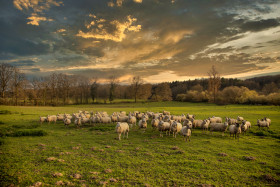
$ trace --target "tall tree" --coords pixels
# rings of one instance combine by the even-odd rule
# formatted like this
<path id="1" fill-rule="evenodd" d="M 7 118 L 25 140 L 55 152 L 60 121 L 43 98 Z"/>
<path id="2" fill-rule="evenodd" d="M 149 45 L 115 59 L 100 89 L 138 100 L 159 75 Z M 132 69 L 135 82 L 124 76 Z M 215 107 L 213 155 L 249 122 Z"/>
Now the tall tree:
<path id="1" fill-rule="evenodd" d="M 131 91 L 135 102 L 136 104 L 138 97 L 139 99 L 140 91 L 140 90 L 142 86 L 144 81 L 143 80 L 140 76 L 134 76 L 131 80 Z"/>
<path id="2" fill-rule="evenodd" d="M 112 102 L 115 98 L 115 93 L 117 85 L 119 81 L 118 80 L 115 76 L 111 76 L 113 77 L 110 77 L 110 84 L 109 97 L 109 101 Z"/>
<path id="3" fill-rule="evenodd" d="M 158 84 L 155 89 L 154 96 L 154 100 L 159 101 L 171 101 L 172 99 L 172 92 L 169 84 L 167 83 L 160 83 L 162 84 Z"/>
<path id="4" fill-rule="evenodd" d="M 208 83 L 208 89 L 211 94 L 212 92 L 213 99 L 215 104 L 216 100 L 216 97 L 219 89 L 221 85 L 221 79 L 219 74 L 214 65 L 213 65 L 209 72 L 208 73 L 209 78 Z"/>
<path id="5" fill-rule="evenodd" d="M 96 76 L 93 80 L 93 81 L 90 88 L 90 94 L 93 101 L 93 104 L 96 98 L 97 100 L 98 88 L 99 84 L 98 83 L 98 79 Z"/>
<path id="6" fill-rule="evenodd" d="M 22 84 L 25 79 L 25 75 L 22 73 L 21 73 L 19 69 L 15 67 L 14 70 L 13 78 L 12 80 L 13 96 L 14 105 L 17 105 L 18 104 L 18 100 L 19 94 Z"/>
<path id="7" fill-rule="evenodd" d="M 0 85 L 1 97 L 4 98 L 5 96 L 5 92 L 7 91 L 9 84 L 13 77 L 14 69 L 14 67 L 8 64 L 2 63 L 0 65 Z"/>

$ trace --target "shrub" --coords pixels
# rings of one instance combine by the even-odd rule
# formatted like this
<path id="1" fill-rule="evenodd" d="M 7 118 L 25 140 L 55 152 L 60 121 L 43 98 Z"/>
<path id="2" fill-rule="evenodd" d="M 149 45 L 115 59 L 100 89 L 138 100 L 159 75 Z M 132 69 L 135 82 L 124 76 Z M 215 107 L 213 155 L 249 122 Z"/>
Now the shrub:
<path id="1" fill-rule="evenodd" d="M 46 136 L 47 134 L 47 132 L 43 130 L 22 130 L 18 131 L 15 131 L 11 133 L 5 135 L 8 136 L 14 137 L 29 136 Z"/>

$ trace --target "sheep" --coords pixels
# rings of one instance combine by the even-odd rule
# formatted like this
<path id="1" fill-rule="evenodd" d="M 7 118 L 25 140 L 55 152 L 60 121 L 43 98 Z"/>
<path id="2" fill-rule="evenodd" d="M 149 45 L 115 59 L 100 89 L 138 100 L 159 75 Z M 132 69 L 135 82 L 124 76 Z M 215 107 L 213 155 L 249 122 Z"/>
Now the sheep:
<path id="1" fill-rule="evenodd" d="M 137 121 L 135 116 L 129 115 L 127 122 L 127 123 L 131 125 L 131 129 L 133 126 L 134 125 L 136 125 L 136 121 Z"/>
<path id="2" fill-rule="evenodd" d="M 56 125 L 57 117 L 56 115 L 48 115 L 47 118 L 48 123 L 50 124 L 50 122 L 54 122 Z"/>
<path id="3" fill-rule="evenodd" d="M 115 114 L 111 115 L 111 121 L 113 122 L 117 122 L 118 120 L 118 119 L 117 115 L 113 115 Z"/>
<path id="4" fill-rule="evenodd" d="M 40 124 L 44 123 L 42 122 L 47 122 L 47 117 L 41 117 L 40 115 L 39 120 Z"/>
<path id="5" fill-rule="evenodd" d="M 174 121 L 171 125 L 170 129 L 173 133 L 173 137 L 177 138 L 176 137 L 177 133 L 181 131 L 182 127 L 182 124 L 177 122 L 178 121 Z"/>
<path id="6" fill-rule="evenodd" d="M 81 117 L 81 123 L 83 124 L 87 123 L 91 123 L 89 118 L 83 117 Z"/>
<path id="7" fill-rule="evenodd" d="M 195 117 L 195 115 L 192 115 L 188 113 L 186 117 L 188 119 L 194 119 Z"/>
<path id="8" fill-rule="evenodd" d="M 126 122 L 124 123 L 118 122 L 115 129 L 118 134 L 118 139 L 121 140 L 121 134 L 123 133 L 125 137 L 125 133 L 127 133 L 127 137 L 128 139 L 129 126 Z"/>
<path id="9" fill-rule="evenodd" d="M 245 119 L 243 117 L 239 116 L 238 115 L 237 120 L 238 123 L 243 121 Z"/>
<path id="10" fill-rule="evenodd" d="M 151 118 L 152 118 L 154 114 L 153 112 L 147 111 L 146 113 L 150 119 Z"/>
<path id="11" fill-rule="evenodd" d="M 233 119 L 233 118 L 226 117 L 225 120 L 229 125 L 230 125 L 234 124 L 238 122 L 237 119 Z"/>
<path id="12" fill-rule="evenodd" d="M 101 117 L 101 123 L 111 123 L 111 118 L 107 116 L 108 117 L 105 116 L 103 117 Z"/>
<path id="13" fill-rule="evenodd" d="M 62 114 L 57 114 L 57 121 L 63 121 L 64 119 L 64 115 Z"/>
<path id="14" fill-rule="evenodd" d="M 185 137 L 183 138 L 187 143 L 187 138 L 190 142 L 191 130 L 192 129 L 188 126 L 184 126 L 183 128 L 182 126 L 181 132 L 180 130 L 181 134 Z"/>
<path id="15" fill-rule="evenodd" d="M 192 122 L 193 128 L 199 127 L 197 128 L 202 128 L 202 126 L 203 120 L 193 120 Z"/>
<path id="16" fill-rule="evenodd" d="M 159 119 L 154 119 L 151 121 L 151 125 L 155 130 L 157 128 L 159 123 Z"/>
<path id="17" fill-rule="evenodd" d="M 213 131 L 217 131 L 222 132 L 222 136 L 224 136 L 224 132 L 226 131 L 228 127 L 228 123 L 226 122 L 224 123 L 210 123 L 210 131 L 213 135 Z"/>
<path id="18" fill-rule="evenodd" d="M 222 123 L 222 118 L 221 117 L 217 117 L 213 116 L 210 118 L 209 116 L 208 120 L 210 120 L 210 123 Z"/>
<path id="19" fill-rule="evenodd" d="M 145 118 L 143 119 L 141 119 L 138 123 L 139 128 L 145 128 L 146 130 L 147 126 L 147 122 Z"/>
<path id="20" fill-rule="evenodd" d="M 158 125 L 158 129 L 160 132 L 160 137 L 163 137 L 162 132 L 165 131 L 166 131 L 166 136 L 168 131 L 170 136 L 170 123 L 162 121 L 160 121 Z"/>
<path id="21" fill-rule="evenodd" d="M 185 115 L 183 114 L 179 117 L 181 117 L 181 122 L 187 119 Z"/>
<path id="22" fill-rule="evenodd" d="M 269 125 L 270 125 L 268 121 L 263 120 L 259 120 L 258 118 L 257 122 L 257 126 L 258 126 L 260 130 L 260 127 L 267 127 L 267 131 L 269 129 Z"/>
<path id="23" fill-rule="evenodd" d="M 210 121 L 207 119 L 205 119 L 205 121 L 204 119 L 201 125 L 201 126 L 203 130 L 203 132 L 208 131 L 209 125 L 210 125 Z"/>
<path id="24" fill-rule="evenodd" d="M 128 116 L 123 116 L 119 115 L 117 116 L 118 122 L 127 122 L 128 120 Z"/>
<path id="25" fill-rule="evenodd" d="M 164 109 L 163 114 L 164 115 L 170 115 L 170 112 L 169 111 L 165 111 Z"/>
<path id="26" fill-rule="evenodd" d="M 78 127 L 80 127 L 82 123 L 81 121 L 81 117 L 77 117 L 74 122 L 74 124 Z"/>
<path id="27" fill-rule="evenodd" d="M 136 117 L 138 120 L 142 119 L 142 118 L 144 114 L 145 113 L 136 113 Z"/>
<path id="28" fill-rule="evenodd" d="M 188 127 L 192 128 L 192 121 L 188 119 L 186 119 L 183 124 L 183 126 L 190 126 Z"/>
<path id="29" fill-rule="evenodd" d="M 64 119 L 67 118 L 71 120 L 73 119 L 73 116 L 69 114 L 64 113 L 66 114 L 64 114 Z"/>
<path id="30" fill-rule="evenodd" d="M 236 139 L 237 137 L 239 140 L 239 133 L 240 135 L 242 131 L 241 130 L 241 125 L 238 123 L 234 123 L 236 124 L 233 124 L 229 126 L 229 129 L 230 137 L 233 133 L 233 137 Z"/>
<path id="31" fill-rule="evenodd" d="M 65 126 L 69 126 L 71 123 L 71 119 L 67 118 L 63 118 L 65 119 L 63 121 Z"/>
<path id="32" fill-rule="evenodd" d="M 242 133 L 243 131 L 245 135 L 246 133 L 246 131 L 251 127 L 251 123 L 249 121 L 243 120 L 241 126 Z"/>
<path id="33" fill-rule="evenodd" d="M 95 115 L 90 118 L 90 123 L 101 123 L 101 118 L 99 116 Z"/>
<path id="34" fill-rule="evenodd" d="M 126 111 L 120 111 L 120 115 L 122 116 L 126 116 Z"/>
<path id="35" fill-rule="evenodd" d="M 271 119 L 270 119 L 266 117 L 263 118 L 265 119 L 261 119 L 267 121 L 269 124 L 270 127 L 271 123 Z"/>
<path id="36" fill-rule="evenodd" d="M 163 117 L 163 121 L 166 122 L 170 121 L 171 120 L 171 116 L 170 115 L 166 115 Z"/>

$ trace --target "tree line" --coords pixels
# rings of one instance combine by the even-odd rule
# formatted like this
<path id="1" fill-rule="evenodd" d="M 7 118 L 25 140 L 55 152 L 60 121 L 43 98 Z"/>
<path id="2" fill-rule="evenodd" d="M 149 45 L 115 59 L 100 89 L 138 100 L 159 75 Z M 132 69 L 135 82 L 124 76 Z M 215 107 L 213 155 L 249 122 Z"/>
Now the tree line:
<path id="1" fill-rule="evenodd" d="M 214 65 L 209 71 L 207 79 L 199 79 L 184 81 L 167 82 L 156 84 L 145 83 L 140 76 L 136 76 L 132 77 L 129 85 L 124 85 L 119 82 L 118 78 L 114 76 L 110 77 L 107 83 L 101 83 L 97 77 L 88 78 L 80 75 L 68 75 L 61 73 L 53 73 L 48 76 L 42 77 L 35 77 L 29 80 L 17 67 L 2 63 L 0 65 L 0 85 L 1 93 L 0 104 L 13 105 L 57 106 L 59 105 L 99 103 L 113 102 L 118 99 L 130 100 L 131 102 L 146 101 L 172 101 L 170 100 L 193 102 L 211 102 L 219 104 L 239 103 L 254 104 L 280 104 L 280 96 L 279 92 L 280 82 L 280 75 L 274 76 L 268 76 L 264 78 L 254 78 L 245 80 L 235 79 L 229 79 L 221 78 Z"/>

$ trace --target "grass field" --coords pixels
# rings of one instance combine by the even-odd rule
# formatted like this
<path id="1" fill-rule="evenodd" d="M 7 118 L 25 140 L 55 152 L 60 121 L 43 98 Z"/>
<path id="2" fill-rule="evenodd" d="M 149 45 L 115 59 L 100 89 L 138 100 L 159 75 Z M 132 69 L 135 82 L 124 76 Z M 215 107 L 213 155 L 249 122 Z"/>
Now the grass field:
<path id="1" fill-rule="evenodd" d="M 201 103 L 162 102 L 161 103 L 126 103 L 83 105 L 59 107 L 26 107 L 0 106 L 0 176 L 1 186 L 8 186 L 12 185 L 21 186 L 40 185 L 45 186 L 49 185 L 90 186 L 104 185 L 115 186 L 204 186 L 210 185 L 219 186 L 280 186 L 280 106 L 260 106 L 238 105 L 217 106 L 212 104 Z M 239 141 L 235 140 L 227 134 L 222 138 L 221 133 L 207 134 L 202 134 L 200 129 L 195 129 L 192 133 L 191 142 L 184 142 L 182 137 L 178 135 L 176 139 L 170 136 L 159 137 L 159 132 L 152 130 L 150 125 L 145 132 L 136 128 L 130 131 L 128 139 L 116 140 L 117 135 L 114 131 L 115 124 L 88 125 L 78 129 L 72 123 L 68 129 L 60 122 L 50 125 L 46 123 L 39 125 L 38 120 L 40 116 L 44 116 L 48 114 L 67 113 L 77 112 L 78 110 L 99 111 L 106 111 L 110 114 L 115 111 L 151 111 L 156 112 L 167 110 L 176 115 L 184 113 L 196 114 L 196 119 L 203 119 L 210 116 L 231 117 L 235 118 L 239 115 L 250 121 L 255 125 L 257 120 L 266 116 L 273 120 L 270 130 L 258 130 L 258 127 L 253 126 L 250 132 L 245 135 L 241 135 Z"/>

